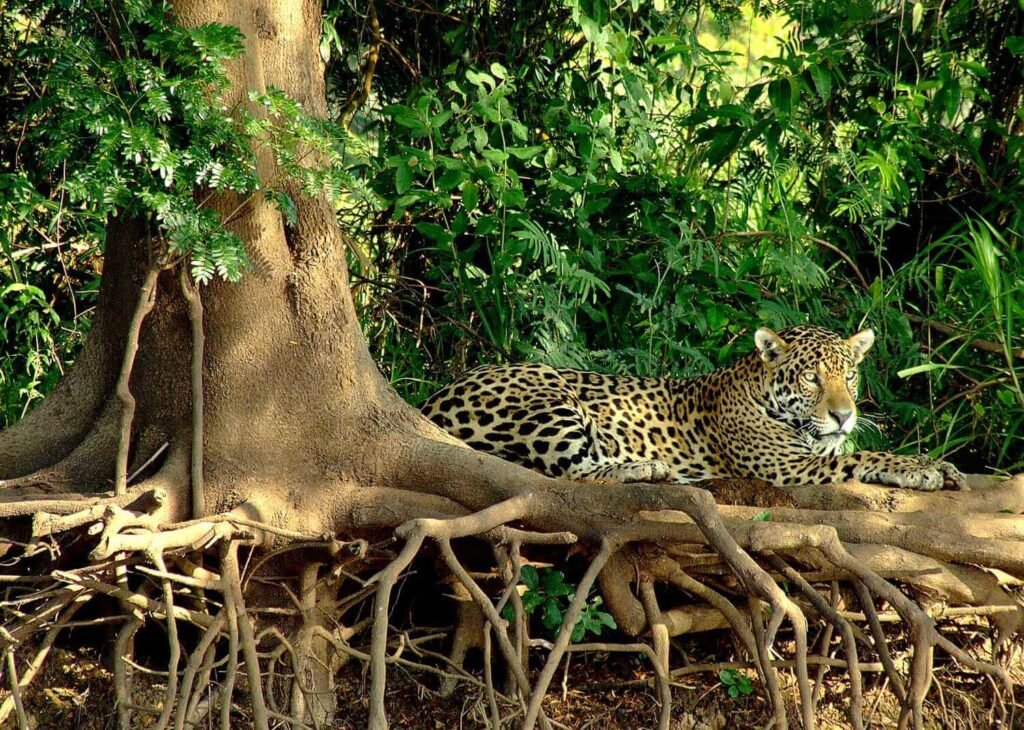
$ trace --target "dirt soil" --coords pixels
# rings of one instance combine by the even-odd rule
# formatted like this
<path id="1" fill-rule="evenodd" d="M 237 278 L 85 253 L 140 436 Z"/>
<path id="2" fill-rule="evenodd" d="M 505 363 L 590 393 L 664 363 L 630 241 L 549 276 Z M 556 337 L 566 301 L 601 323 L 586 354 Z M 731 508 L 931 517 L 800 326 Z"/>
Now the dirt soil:
<path id="1" fill-rule="evenodd" d="M 598 654 L 585 657 L 573 655 L 566 674 L 563 663 L 544 705 L 548 717 L 564 727 L 582 730 L 637 730 L 656 727 L 658 706 L 654 688 L 636 682 L 653 678 L 651 668 L 642 657 L 620 654 Z M 96 647 L 64 647 L 55 649 L 25 703 L 31 727 L 43 730 L 111 730 L 117 726 L 111 673 L 103 667 Z M 486 728 L 487 703 L 481 688 L 464 683 L 448 698 L 439 695 L 436 676 L 413 673 L 401 667 L 389 671 L 387 705 L 394 730 L 446 730 Z M 769 718 L 767 703 L 758 697 L 756 677 L 748 671 L 755 690 L 753 695 L 731 698 L 715 672 L 682 676 L 673 688 L 672 730 L 716 730 L 764 727 Z M 942 692 L 932 692 L 926 705 L 927 727 L 962 730 L 986 728 L 1024 728 L 1024 665 L 1018 655 L 1011 668 L 1017 683 L 1016 712 L 1006 724 L 997 723 L 990 686 L 973 675 L 959 673 L 954 665 L 936 664 L 936 680 Z M 339 709 L 333 730 L 361 730 L 365 727 L 368 678 L 361 663 L 352 662 L 339 675 Z M 828 672 L 818 715 L 819 727 L 825 730 L 847 729 L 845 676 L 838 670 Z M 898 707 L 879 676 L 865 674 L 865 703 L 871 728 L 895 728 Z M 722 653 L 708 655 L 715 642 L 707 634 L 674 642 L 674 667 L 723 659 Z M 135 673 L 136 686 L 149 688 L 137 696 L 159 707 L 163 694 L 159 676 Z M 782 689 L 792 704 L 790 717 L 797 717 L 795 682 L 788 682 Z M 242 707 L 237 709 L 231 727 L 237 730 L 251 727 Z M 133 727 L 150 728 L 156 715 L 135 714 Z M 209 718 L 202 728 L 218 728 L 218 720 Z M 18 727 L 12 716 L 3 729 Z M 533 666 L 533 679 L 540 668 Z"/>

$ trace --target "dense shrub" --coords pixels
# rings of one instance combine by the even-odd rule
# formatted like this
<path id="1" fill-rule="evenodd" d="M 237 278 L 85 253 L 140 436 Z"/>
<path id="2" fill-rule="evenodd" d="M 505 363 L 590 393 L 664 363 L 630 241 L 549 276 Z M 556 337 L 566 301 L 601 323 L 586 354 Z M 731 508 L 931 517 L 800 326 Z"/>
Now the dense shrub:
<path id="1" fill-rule="evenodd" d="M 1024 11 L 1018 2 L 851 2 L 705 3 L 487 2 L 326 4 L 323 37 L 333 127 L 315 124 L 274 91 L 259 100 L 282 122 L 273 130 L 233 111 L 181 130 L 182 110 L 159 106 L 182 99 L 162 58 L 177 54 L 214 67 L 238 42 L 230 33 L 199 38 L 161 26 L 160 6 L 131 2 L 110 23 L 147 22 L 158 41 L 117 55 L 85 1 L 5 4 L 0 67 L 5 93 L 0 190 L 0 306 L 5 318 L 0 387 L 7 423 L 50 388 L 87 327 L 106 215 L 129 200 L 137 214 L 157 217 L 153 195 L 166 187 L 184 207 L 207 160 L 196 151 L 222 152 L 242 194 L 263 185 L 287 213 L 289 200 L 271 181 L 252 180 L 235 133 L 263 134 L 293 173 L 304 163 L 289 156 L 300 143 L 317 145 L 332 167 L 305 183 L 331 191 L 350 239 L 353 276 L 372 349 L 400 392 L 415 403 L 457 372 L 483 361 L 526 359 L 619 372 L 692 375 L 730 361 L 750 346 L 752 328 L 810 321 L 845 331 L 871 325 L 882 335 L 865 372 L 870 422 L 857 435 L 859 445 L 948 454 L 965 468 L 1024 466 L 1024 328 L 1020 108 L 1024 79 Z M 125 156 L 132 139 L 114 135 L 106 174 L 80 181 L 83 163 L 67 147 L 96 79 L 67 76 L 84 51 L 131 82 L 139 102 L 99 96 L 92 105 L 121 119 L 125 109 L 172 152 L 199 162 L 178 165 L 182 188 L 166 185 L 166 169 Z M 215 224 L 182 246 L 198 273 L 237 276 L 245 262 Z M 149 87 L 130 76 L 140 68 L 161 71 Z M 63 102 L 55 105 L 49 79 L 62 72 Z"/>

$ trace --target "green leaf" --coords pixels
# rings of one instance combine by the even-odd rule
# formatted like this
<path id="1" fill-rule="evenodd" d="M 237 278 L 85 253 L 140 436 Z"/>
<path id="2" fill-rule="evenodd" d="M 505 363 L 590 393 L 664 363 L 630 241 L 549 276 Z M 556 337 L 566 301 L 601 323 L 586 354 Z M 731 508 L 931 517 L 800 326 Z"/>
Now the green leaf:
<path id="1" fill-rule="evenodd" d="M 822 101 L 828 101 L 831 95 L 832 78 L 830 70 L 821 65 L 815 64 L 810 66 L 809 71 L 816 90 Z"/>
<path id="2" fill-rule="evenodd" d="M 738 681 L 736 686 L 743 695 L 750 695 L 753 691 L 753 687 L 749 677 L 744 674 L 738 674 Z"/>
<path id="3" fill-rule="evenodd" d="M 507 152 L 511 155 L 521 160 L 527 160 L 537 156 L 540 152 L 544 151 L 544 147 L 540 145 L 533 145 L 535 146 L 521 147 L 514 147 L 508 148 Z"/>
<path id="4" fill-rule="evenodd" d="M 769 100 L 772 107 L 778 116 L 784 117 L 788 117 L 793 113 L 798 97 L 798 89 L 795 78 L 790 77 L 780 78 L 769 83 L 768 92 Z"/>
<path id="5" fill-rule="evenodd" d="M 568 596 L 573 592 L 573 588 L 565 583 L 564 575 L 561 571 L 550 569 L 545 569 L 541 575 L 541 584 L 540 589 L 549 595 L 557 597 L 560 596 Z"/>
<path id="6" fill-rule="evenodd" d="M 509 600 L 502 608 L 501 617 L 507 621 L 513 621 L 515 617 L 515 612 L 513 604 Z"/>
<path id="7" fill-rule="evenodd" d="M 751 520 L 756 521 L 766 522 L 771 521 L 771 510 L 765 510 L 755 515 Z"/>
<path id="8" fill-rule="evenodd" d="M 559 629 L 563 621 L 563 611 L 557 602 L 549 599 L 543 603 L 541 620 L 543 625 L 548 629 L 552 631 Z"/>
<path id="9" fill-rule="evenodd" d="M 448 170 L 436 180 L 435 184 L 437 189 L 446 192 L 461 184 L 466 177 L 466 173 L 462 170 L 452 168 Z"/>
<path id="10" fill-rule="evenodd" d="M 286 222 L 290 225 L 296 224 L 298 212 L 294 202 L 284 191 L 273 191 L 270 195 L 273 202 L 280 212 L 285 216 Z"/>
<path id="11" fill-rule="evenodd" d="M 496 87 L 495 79 L 490 75 L 484 72 L 479 72 L 472 70 L 466 70 L 466 78 L 473 84 L 478 87 L 491 91 Z"/>
<path id="12" fill-rule="evenodd" d="M 921 365 L 915 366 L 897 371 L 897 376 L 901 378 L 907 378 L 913 375 L 935 371 L 950 370 L 955 370 L 960 369 L 959 366 L 953 365 L 946 363 L 926 363 Z"/>
<path id="13" fill-rule="evenodd" d="M 413 179 L 413 174 L 407 163 L 403 161 L 396 167 L 395 178 L 395 188 L 397 193 L 401 195 L 409 191 L 412 185 Z"/>
<path id="14" fill-rule="evenodd" d="M 537 569 L 531 565 L 524 565 L 520 572 L 520 581 L 531 591 L 535 591 L 538 589 L 540 581 Z"/>
<path id="15" fill-rule="evenodd" d="M 481 151 L 482 156 L 489 161 L 495 164 L 500 165 L 506 162 L 508 158 L 508 155 L 505 151 L 497 149 L 489 148 Z"/>
<path id="16" fill-rule="evenodd" d="M 447 244 L 451 243 L 453 236 L 448 230 L 437 224 L 430 222 L 417 222 L 414 227 L 425 236 L 436 243 L 443 244 Z"/>
<path id="17" fill-rule="evenodd" d="M 471 210 L 476 209 L 478 203 L 479 193 L 476 185 L 472 180 L 467 180 L 462 184 L 461 191 L 463 206 L 465 210 Z"/>
<path id="18" fill-rule="evenodd" d="M 609 151 L 609 161 L 614 171 L 621 174 L 624 170 L 622 155 L 617 149 L 613 149 Z M 545 155 L 545 163 L 547 159 Z"/>
<path id="19" fill-rule="evenodd" d="M 524 612 L 528 615 L 532 615 L 537 608 L 545 604 L 547 600 L 544 596 L 535 592 L 529 591 L 523 595 L 522 600 Z"/>
<path id="20" fill-rule="evenodd" d="M 743 134 L 742 128 L 734 125 L 729 125 L 724 127 L 717 128 L 711 142 L 708 147 L 706 157 L 708 164 L 714 167 L 720 164 L 734 152 L 738 146 Z"/>

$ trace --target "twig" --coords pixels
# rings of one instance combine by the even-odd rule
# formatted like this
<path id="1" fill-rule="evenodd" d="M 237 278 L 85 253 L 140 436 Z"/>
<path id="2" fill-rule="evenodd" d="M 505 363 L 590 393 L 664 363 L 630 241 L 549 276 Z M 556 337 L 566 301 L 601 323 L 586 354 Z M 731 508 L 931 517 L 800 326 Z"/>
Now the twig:
<path id="1" fill-rule="evenodd" d="M 54 571 L 53 576 L 60 580 L 64 580 L 90 590 L 107 595 L 123 602 L 133 608 L 149 613 L 158 618 L 165 617 L 164 610 L 160 603 L 146 596 L 118 586 L 113 586 L 98 580 L 82 577 L 66 571 Z M 171 606 L 176 619 L 188 621 L 202 628 L 208 628 L 213 621 L 212 617 L 206 613 L 189 609 L 179 606 Z"/>
<path id="2" fill-rule="evenodd" d="M 541 704 L 556 670 L 570 642 L 572 633 L 579 618 L 589 593 L 599 573 L 613 552 L 617 549 L 617 544 L 606 536 L 601 543 L 601 547 L 577 585 L 573 599 L 564 614 L 562 627 L 538 679 L 533 688 L 525 717 L 522 726 L 523 730 L 532 730 L 540 714 Z"/>
<path id="3" fill-rule="evenodd" d="M 372 85 L 375 71 L 379 56 L 381 44 L 381 36 L 380 27 L 374 4 L 371 0 L 367 7 L 370 26 L 371 41 L 368 48 L 366 62 L 364 66 L 362 82 L 360 86 L 352 95 L 346 104 L 341 116 L 342 126 L 346 131 L 349 127 L 352 118 L 369 97 L 372 91 Z"/>
<path id="4" fill-rule="evenodd" d="M 165 532 L 181 530 L 199 525 L 209 526 L 224 523 L 228 523 L 241 527 L 247 527 L 277 535 L 291 541 L 303 541 L 320 544 L 325 542 L 340 549 L 348 546 L 353 554 L 358 554 L 355 548 L 365 548 L 366 544 L 365 540 L 344 541 L 336 540 L 333 535 L 292 530 L 261 521 L 250 519 L 243 516 L 249 509 L 250 503 L 244 503 L 230 512 L 211 515 L 198 519 L 164 525 L 160 525 L 160 529 Z"/>
<path id="5" fill-rule="evenodd" d="M 904 316 L 911 322 L 927 327 L 935 331 L 948 336 L 966 339 L 968 345 L 976 349 L 991 353 L 1005 356 L 1007 350 L 1000 343 L 978 338 L 971 338 L 968 332 L 960 328 L 945 323 L 939 322 L 911 313 L 904 312 Z M 1014 358 L 1024 360 L 1024 347 L 1023 349 L 1012 350 L 1011 353 Z"/>
<path id="6" fill-rule="evenodd" d="M 155 494 L 163 490 L 151 490 L 147 489 L 114 496 L 108 494 L 102 497 L 86 496 L 75 494 L 69 494 L 57 499 L 50 497 L 17 499 L 9 501 L 0 500 L 0 519 L 30 515 L 34 515 L 41 512 L 65 516 L 77 513 L 97 505 L 111 505 L 126 506 L 131 504 L 142 495 Z"/>
<path id="7" fill-rule="evenodd" d="M 809 235 L 808 239 L 817 244 L 831 251 L 841 258 L 851 269 L 857 277 L 860 284 L 865 290 L 869 288 L 867 280 L 854 261 L 850 256 L 834 245 L 822 239 Z"/>
<path id="8" fill-rule="evenodd" d="M 163 593 L 169 651 L 168 666 L 168 677 L 165 692 L 164 705 L 155 726 L 157 730 L 165 730 L 171 718 L 175 706 L 178 684 L 178 665 L 180 661 L 181 651 L 174 611 L 173 591 L 171 582 L 168 578 L 166 566 L 161 553 L 154 551 L 148 555 L 163 576 L 161 581 Z"/>
<path id="9" fill-rule="evenodd" d="M 483 667 L 485 682 L 485 690 L 490 714 L 491 730 L 501 730 L 501 716 L 498 707 L 494 688 L 492 672 L 491 639 L 491 625 L 488 621 L 485 625 L 483 635 Z"/>
<path id="10" fill-rule="evenodd" d="M 29 725 L 22 701 L 20 683 L 17 670 L 13 647 L 7 646 L 5 653 L 6 665 L 12 700 L 15 708 L 19 730 L 29 730 Z"/>
<path id="11" fill-rule="evenodd" d="M 751 595 L 748 599 L 747 604 L 755 641 L 756 655 L 758 663 L 762 670 L 762 677 L 770 699 L 773 712 L 773 723 L 780 728 L 786 728 L 788 724 L 784 702 L 779 684 L 779 680 L 776 668 L 771 661 L 770 648 L 763 619 L 761 599 Z"/>
<path id="12" fill-rule="evenodd" d="M 387 670 L 385 662 L 388 630 L 388 614 L 391 592 L 396 581 L 416 556 L 424 540 L 423 532 L 418 532 L 407 541 L 399 555 L 375 577 L 377 582 L 377 591 L 374 602 L 373 613 L 374 622 L 371 630 L 370 671 L 370 707 L 369 726 L 370 730 L 386 730 L 388 725 L 384 703 Z"/>
<path id="13" fill-rule="evenodd" d="M 686 574 L 675 561 L 665 557 L 661 557 L 649 563 L 647 567 L 656 577 L 667 581 L 707 602 L 720 611 L 729 623 L 731 628 L 750 656 L 755 662 L 759 661 L 754 636 L 747 622 L 733 603 L 720 593 Z"/>
<path id="14" fill-rule="evenodd" d="M 225 625 L 225 616 L 222 610 L 205 631 L 196 648 L 191 654 L 183 674 L 177 702 L 178 711 L 175 717 L 175 730 L 183 730 L 192 702 L 192 689 L 197 674 L 200 670 L 208 654 L 214 650 L 214 642 L 219 636 Z"/>
<path id="15" fill-rule="evenodd" d="M 878 619 L 878 615 L 870 591 L 859 581 L 854 581 L 853 586 L 868 622 L 874 644 L 875 650 L 886 672 L 887 678 L 892 685 L 893 690 L 901 704 L 905 703 L 907 697 L 905 685 L 895 667 L 882 626 Z"/>
<path id="16" fill-rule="evenodd" d="M 211 644 L 203 657 L 197 676 L 198 680 L 196 683 L 200 690 L 193 693 L 184 712 L 185 716 L 184 724 L 198 726 L 202 718 L 206 717 L 219 698 L 218 693 L 222 691 L 219 687 L 214 687 L 210 682 L 210 676 L 214 667 L 216 656 L 216 644 Z M 219 615 L 227 623 L 226 613 L 222 611 Z"/>
<path id="17" fill-rule="evenodd" d="M 92 598 L 92 594 L 88 592 L 79 592 L 68 602 L 63 604 L 60 610 L 64 610 L 63 615 L 58 615 L 53 624 L 46 632 L 35 655 L 29 663 L 17 684 L 19 691 L 28 688 L 42 667 L 59 633 L 66 628 L 70 620 L 84 603 Z M 0 706 L 0 726 L 5 722 L 12 709 L 16 709 L 13 689 L 11 694 Z M 16 637 L 8 633 L 5 637 L 9 640 Z"/>
<path id="18" fill-rule="evenodd" d="M 143 624 L 142 619 L 137 616 L 132 616 L 131 620 L 123 626 L 117 637 L 115 644 L 114 667 L 114 680 L 119 730 L 132 730 L 130 706 L 131 693 L 130 686 L 130 677 L 126 664 L 128 651 L 134 635 Z"/>
<path id="19" fill-rule="evenodd" d="M 807 239 L 828 250 L 838 256 L 846 263 L 857 278 L 862 288 L 868 289 L 869 285 L 865 277 L 851 257 L 832 243 L 814 236 L 807 236 Z M 765 230 L 747 231 L 723 232 L 718 234 L 718 238 L 769 238 L 774 239 L 783 238 L 783 234 Z"/>
<path id="20" fill-rule="evenodd" d="M 850 687 L 850 697 L 849 714 L 852 726 L 856 730 L 863 728 L 863 698 L 862 683 L 855 637 L 851 626 L 839 613 L 835 607 L 825 600 L 801 574 L 776 555 L 769 555 L 768 559 L 771 564 L 797 586 L 808 598 L 818 613 L 829 620 L 828 629 L 835 627 L 841 632 L 846 653 Z M 824 671 L 827 665 L 821 664 L 816 682 L 815 693 L 820 692 L 824 676 Z M 822 645 L 823 653 L 827 653 L 829 641 L 825 640 Z M 826 637 L 831 638 L 831 631 L 826 631 Z M 837 600 L 837 590 L 833 598 Z"/>
<path id="21" fill-rule="evenodd" d="M 452 549 L 449 540 L 443 539 L 438 542 L 441 554 L 447 566 L 469 591 L 487 619 L 495 629 L 495 634 L 508 667 L 511 671 L 519 690 L 522 708 L 525 712 L 527 700 L 531 697 L 529 682 L 523 665 L 505 630 L 498 630 L 504 628 L 506 623 L 499 615 L 490 600 L 459 562 Z M 540 720 L 543 727 L 550 727 L 546 718 L 542 712 Z"/>
<path id="22" fill-rule="evenodd" d="M 989 616 L 1007 613 L 1015 613 L 1021 610 L 1018 606 L 1007 604 L 995 604 L 991 605 L 950 607 L 942 605 L 933 606 L 925 611 L 929 617 L 937 620 L 945 618 L 956 618 L 976 616 Z M 897 612 L 887 611 L 880 613 L 876 612 L 875 617 L 880 623 L 898 623 L 904 620 Z M 839 611 L 839 615 L 848 620 L 859 621 L 867 621 L 868 619 L 865 613 L 852 611 Z"/>
<path id="23" fill-rule="evenodd" d="M 669 633 L 655 595 L 653 579 L 644 579 L 641 583 L 641 598 L 647 617 L 654 644 L 654 657 L 652 661 L 655 669 L 661 707 L 659 713 L 659 719 L 658 724 L 659 730 L 669 730 L 671 715 L 671 689 L 669 685 Z"/>
<path id="24" fill-rule="evenodd" d="M 751 661 L 723 661 L 693 664 L 671 670 L 670 679 L 676 679 L 697 674 L 716 673 L 730 669 L 744 669 L 759 671 L 758 663 Z M 585 691 L 596 691 L 655 685 L 656 678 L 643 678 L 631 680 L 591 683 L 580 688 Z M 573 650 L 575 646 L 584 647 L 592 651 L 642 651 L 641 647 L 651 648 L 643 644 L 604 645 L 600 644 L 580 644 L 569 648 Z M 831 668 L 848 669 L 850 664 L 842 659 L 824 656 L 811 655 L 806 658 L 809 666 L 826 666 Z M 883 673 L 885 669 L 880 662 L 858 662 L 857 667 L 860 672 Z M 795 667 L 794 660 L 776 660 L 772 663 L 778 668 L 791 669 Z M 533 640 L 533 643 L 541 640 Z"/>
<path id="25" fill-rule="evenodd" d="M 910 714 L 917 728 L 921 723 L 924 696 L 931 679 L 932 654 L 935 646 L 940 647 L 959 663 L 983 674 L 998 677 L 1006 691 L 1012 692 L 1013 684 L 1006 670 L 997 664 L 979 661 L 941 635 L 935 627 L 934 621 L 912 600 L 889 582 L 881 578 L 847 551 L 839 539 L 836 529 L 826 526 L 797 526 L 756 522 L 749 526 L 749 536 L 752 547 L 762 553 L 766 549 L 788 551 L 815 549 L 832 564 L 856 573 L 858 578 L 854 585 L 863 584 L 862 593 L 869 592 L 883 598 L 903 617 L 909 628 L 914 644 L 914 663 L 911 675 L 911 684 L 904 707 L 903 718 Z M 874 611 L 869 596 L 865 608 Z M 871 628 L 880 633 L 880 625 Z"/>
<path id="26" fill-rule="evenodd" d="M 461 668 L 453 665 L 444 655 L 417 647 L 415 643 L 404 641 L 403 635 L 403 641 L 399 648 L 392 654 L 385 655 L 385 664 L 394 664 L 436 675 L 444 679 L 462 680 L 482 689 L 486 687 L 484 683 Z M 321 637 L 328 642 L 339 652 L 361 661 L 368 663 L 372 661 L 371 655 L 357 650 L 328 632 L 321 625 L 313 628 L 314 634 Z M 454 673 L 450 673 L 431 665 L 415 662 L 398 655 L 407 643 L 415 654 L 436 659 L 448 665 Z"/>
<path id="27" fill-rule="evenodd" d="M 494 551 L 499 568 L 506 583 L 506 587 L 496 607 L 496 612 L 500 615 L 507 601 L 511 601 L 513 609 L 513 645 L 515 649 L 517 662 L 525 671 L 528 648 L 527 623 L 521 596 L 517 588 L 521 576 L 522 562 L 520 558 L 520 543 L 513 542 L 507 546 L 496 545 Z M 509 688 L 506 693 L 511 695 L 512 675 L 508 673 L 506 683 Z"/>
<path id="28" fill-rule="evenodd" d="M 166 451 L 169 446 L 169 442 L 164 441 L 147 460 L 137 468 L 127 478 L 127 483 L 130 484 L 156 460 L 162 454 Z"/>
<path id="29" fill-rule="evenodd" d="M 147 272 L 141 290 L 138 302 L 129 325 L 122 365 L 116 388 L 116 393 L 122 407 L 120 421 L 117 457 L 115 468 L 114 492 L 117 497 L 126 493 L 128 460 L 132 425 L 136 405 L 136 401 L 130 390 L 130 380 L 138 348 L 141 329 L 144 320 L 155 304 L 157 281 L 161 268 L 153 265 Z"/>
<path id="30" fill-rule="evenodd" d="M 244 598 L 242 594 L 237 556 L 238 546 L 237 541 L 226 542 L 222 563 L 225 586 L 224 596 L 226 609 L 235 613 L 237 617 L 237 631 L 245 660 L 249 683 L 249 692 L 254 725 L 259 730 L 269 730 L 269 720 L 262 690 L 262 680 L 260 674 L 258 655 L 254 638 L 252 624 L 245 610 Z"/>

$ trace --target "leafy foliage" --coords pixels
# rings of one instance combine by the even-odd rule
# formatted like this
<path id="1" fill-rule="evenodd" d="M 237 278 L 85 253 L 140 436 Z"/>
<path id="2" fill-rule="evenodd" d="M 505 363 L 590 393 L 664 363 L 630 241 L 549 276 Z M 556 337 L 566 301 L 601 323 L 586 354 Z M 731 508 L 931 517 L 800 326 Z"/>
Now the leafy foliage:
<path id="1" fill-rule="evenodd" d="M 521 598 L 524 611 L 529 617 L 539 612 L 541 623 L 548 634 L 553 638 L 558 634 L 565 620 L 565 613 L 575 594 L 575 587 L 566 583 L 564 573 L 547 567 L 539 571 L 529 564 L 522 567 L 520 584 L 526 586 Z M 579 642 L 588 635 L 599 636 L 603 630 L 616 628 L 615 620 L 609 613 L 601 609 L 603 602 L 602 596 L 594 596 L 587 601 L 571 633 L 571 641 Z M 514 615 L 511 604 L 507 604 L 503 610 L 503 618 L 511 621 Z"/>
<path id="2" fill-rule="evenodd" d="M 132 0 L 111 4 L 94 0 L 46 0 L 2 5 L 0 76 L 6 80 L 0 181 L 0 282 L 6 317 L 4 338 L 12 344 L 0 367 L 5 422 L 10 422 L 52 387 L 88 328 L 88 318 L 79 316 L 92 300 L 107 223 L 116 218 L 139 220 L 146 225 L 150 259 L 159 266 L 187 265 L 200 285 L 217 278 L 235 281 L 250 267 L 242 241 L 225 227 L 235 212 L 216 211 L 208 205 L 214 193 L 233 194 L 239 210 L 258 194 L 268 195 L 294 224 L 295 206 L 283 188 L 290 182 L 307 194 L 333 193 L 336 199 L 351 182 L 337 163 L 343 152 L 334 128 L 306 114 L 301 106 L 274 88 L 248 97 L 249 105 L 228 104 L 229 78 L 226 65 L 242 53 L 243 36 L 237 28 L 214 24 L 185 29 L 173 23 L 170 3 Z M 269 149 L 277 166 L 273 179 L 261 179 L 256 170 L 256 148 Z"/>
<path id="3" fill-rule="evenodd" d="M 54 337 L 60 318 L 47 301 L 44 292 L 36 286 L 22 283 L 12 283 L 0 290 L 0 315 L 4 319 L 0 331 L 0 394 L 3 419 L 0 426 L 8 425 L 22 416 L 33 403 L 54 387 L 62 372 L 63 362 L 69 355 L 71 339 Z"/>
<path id="4" fill-rule="evenodd" d="M 1024 24 L 1024 11 L 1014 3 L 995 3 L 977 21 L 975 5 L 915 3 L 913 13 L 866 0 L 843 5 L 807 0 L 757 6 L 735 3 L 609 5 L 576 1 L 559 5 L 499 4 L 491 14 L 436 2 L 431 18 L 418 18 L 412 30 L 400 9 L 381 21 L 393 45 L 391 73 L 376 65 L 377 103 L 359 111 L 354 123 L 378 148 L 362 169 L 383 205 L 363 235 L 363 249 L 378 252 L 370 267 L 359 264 L 369 333 L 396 386 L 415 402 L 455 372 L 490 359 L 521 359 L 639 374 L 694 375 L 731 361 L 748 347 L 753 328 L 811 321 L 846 332 L 873 325 L 880 333 L 878 351 L 865 366 L 866 395 L 888 413 L 857 433 L 858 447 L 949 453 L 967 469 L 1024 464 L 1020 378 L 1022 336 L 1011 326 L 1022 305 L 1021 158 L 1016 101 L 1022 92 L 1020 47 L 1007 30 Z M 350 52 L 347 83 L 358 66 L 359 16 L 336 7 L 334 29 Z M 720 50 L 720 45 L 749 51 L 762 27 L 781 28 L 781 38 L 758 40 L 761 57 Z M 989 234 L 995 254 L 979 257 L 968 242 Z M 998 261 L 998 305 L 983 271 Z M 920 320 L 949 325 L 942 334 Z M 996 353 L 969 343 L 997 344 Z"/>
<path id="5" fill-rule="evenodd" d="M 71 206 L 85 205 L 96 227 L 113 215 L 153 222 L 153 236 L 163 239 L 167 251 L 154 251 L 170 258 L 189 257 L 196 280 L 205 283 L 216 275 L 236 281 L 247 265 L 244 249 L 238 238 L 223 229 L 220 216 L 195 195 L 200 189 L 250 194 L 260 186 L 249 138 L 238 131 L 236 118 L 219 98 L 228 85 L 224 64 L 242 52 L 242 34 L 233 27 L 210 25 L 187 29 L 171 24 L 168 5 L 128 2 L 114 11 L 109 27 L 96 20 L 98 8 L 82 1 L 57 32 L 43 24 L 35 32 L 31 16 L 23 16 L 29 41 L 19 49 L 27 60 L 42 63 L 49 58 L 40 80 L 48 91 L 26 106 L 23 119 L 27 131 L 25 142 L 37 154 L 35 173 L 59 177 L 58 187 Z M 76 33 L 76 43 L 67 43 L 66 33 Z M 28 176 L 25 169 L 8 174 Z"/>
<path id="6" fill-rule="evenodd" d="M 250 99 L 250 108 L 223 108 L 224 63 L 241 49 L 237 30 L 215 26 L 182 30 L 169 22 L 167 5 L 139 0 L 101 7 L 93 0 L 4 4 L 0 73 L 8 93 L 0 186 L 0 285 L 34 285 L 57 318 L 41 316 L 48 341 L 8 324 L 7 339 L 37 356 L 4 361 L 9 419 L 44 391 L 80 339 L 108 215 L 147 216 L 178 257 L 189 257 L 197 279 L 236 278 L 245 268 L 244 251 L 202 201 L 210 189 L 268 194 L 290 223 L 298 213 L 296 194 L 328 190 L 350 239 L 353 282 L 372 349 L 402 394 L 416 403 L 455 373 L 483 361 L 523 359 L 636 374 L 696 375 L 731 361 L 749 346 L 752 329 L 809 321 L 847 332 L 870 325 L 881 335 L 861 378 L 868 402 L 878 406 L 856 435 L 857 446 L 951 455 L 965 469 L 1024 466 L 1022 243 L 1020 102 L 1024 92 L 1024 10 L 1015 0 L 975 3 L 785 0 L 778 2 L 504 2 L 326 3 L 320 52 L 327 65 L 330 120 L 313 119 L 276 89 Z M 256 178 L 251 148 L 256 141 L 272 150 L 280 171 L 274 181 Z"/>
<path id="7" fill-rule="evenodd" d="M 743 696 L 750 696 L 753 692 L 753 686 L 749 677 L 745 674 L 733 669 L 724 669 L 719 672 L 719 678 L 722 684 L 726 689 L 729 696 L 734 699 Z"/>

